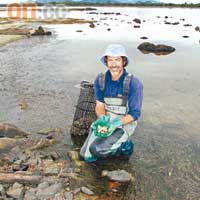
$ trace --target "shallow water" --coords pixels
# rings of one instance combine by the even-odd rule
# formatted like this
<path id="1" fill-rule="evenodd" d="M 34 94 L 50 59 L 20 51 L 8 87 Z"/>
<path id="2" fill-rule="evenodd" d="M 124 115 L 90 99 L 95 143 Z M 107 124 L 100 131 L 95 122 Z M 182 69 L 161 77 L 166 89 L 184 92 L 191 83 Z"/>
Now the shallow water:
<path id="1" fill-rule="evenodd" d="M 65 144 L 71 145 L 69 129 L 72 122 L 79 91 L 77 85 L 83 80 L 93 81 L 98 71 L 104 71 L 105 67 L 101 65 L 98 59 L 106 46 L 112 42 L 120 42 L 126 46 L 131 62 L 127 70 L 137 76 L 144 83 L 144 94 L 143 113 L 133 139 L 135 143 L 135 151 L 130 161 L 125 163 L 116 161 L 98 164 L 98 168 L 94 165 L 89 165 L 84 177 L 88 184 L 102 191 L 106 190 L 105 183 L 99 179 L 100 169 L 124 169 L 136 175 L 136 182 L 123 190 L 116 199 L 189 199 L 199 200 L 200 186 L 200 136 L 199 115 L 200 107 L 199 50 L 200 46 L 197 41 L 200 33 L 194 31 L 194 27 L 190 28 L 191 38 L 187 40 L 180 37 L 176 31 L 172 33 L 173 37 L 165 37 L 160 34 L 149 40 L 157 43 L 161 41 L 176 48 L 175 52 L 166 56 L 158 56 L 151 54 L 142 54 L 136 47 L 143 41 L 134 36 L 131 41 L 128 32 L 121 35 L 110 32 L 113 38 L 109 36 L 106 40 L 102 39 L 107 36 L 107 32 L 101 39 L 95 29 L 89 29 L 87 25 L 80 25 L 86 35 L 78 39 L 75 32 L 77 25 L 72 25 L 73 33 L 68 25 L 52 25 L 48 27 L 55 31 L 55 35 L 51 37 L 35 37 L 15 42 L 0 48 L 0 121 L 12 123 L 33 134 L 42 128 L 53 127 L 61 127 L 66 133 Z M 20 110 L 19 102 L 27 102 L 29 107 L 25 110 Z M 142 14 L 147 18 L 151 14 L 148 9 L 147 15 Z M 92 37 L 90 38 L 90 31 L 94 31 Z M 62 30 L 70 30 L 69 32 L 62 32 Z M 168 13 L 163 12 L 162 16 Z M 183 30 L 180 27 L 181 35 Z M 95 33 L 98 38 L 95 40 Z M 155 17 L 159 14 L 155 13 Z"/>

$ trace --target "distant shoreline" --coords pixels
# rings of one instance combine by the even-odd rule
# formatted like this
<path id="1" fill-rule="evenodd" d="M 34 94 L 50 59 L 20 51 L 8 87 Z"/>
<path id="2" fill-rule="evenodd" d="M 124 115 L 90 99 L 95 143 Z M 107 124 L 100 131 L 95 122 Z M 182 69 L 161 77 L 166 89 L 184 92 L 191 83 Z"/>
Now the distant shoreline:
<path id="1" fill-rule="evenodd" d="M 83 7 L 88 6 L 108 7 L 145 7 L 149 8 L 153 7 L 164 8 L 200 8 L 200 3 L 196 4 L 175 4 L 171 3 L 167 4 L 161 3 L 154 3 L 150 4 L 138 3 L 132 4 L 134 3 L 88 3 L 74 2 L 70 2 L 62 3 L 56 2 L 58 3 L 50 3 L 46 4 L 38 3 L 35 5 L 40 6 L 49 6 L 47 5 L 54 6 L 79 6 Z M 2 7 L 6 7 L 10 4 L 0 4 L 0 8 Z"/>

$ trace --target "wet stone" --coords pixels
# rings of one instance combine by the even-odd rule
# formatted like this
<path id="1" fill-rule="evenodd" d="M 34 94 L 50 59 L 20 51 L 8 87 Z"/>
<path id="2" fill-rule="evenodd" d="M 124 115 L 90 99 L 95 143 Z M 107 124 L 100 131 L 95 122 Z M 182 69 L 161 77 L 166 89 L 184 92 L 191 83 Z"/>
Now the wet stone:
<path id="1" fill-rule="evenodd" d="M 3 185 L 1 183 L 0 185 L 0 197 L 3 197 L 3 199 L 6 195 L 6 193 Z"/>
<path id="2" fill-rule="evenodd" d="M 34 188 L 30 188 L 32 189 L 27 190 L 24 197 L 24 200 L 36 200 L 37 198 L 36 193 L 36 189 Z"/>
<path id="3" fill-rule="evenodd" d="M 89 27 L 91 28 L 95 28 L 95 27 L 94 23 L 90 23 Z"/>
<path id="4" fill-rule="evenodd" d="M 37 191 L 37 196 L 41 198 L 48 198 L 52 197 L 56 194 L 60 192 L 63 188 L 63 187 L 62 183 L 56 183 L 52 185 L 46 188 L 45 188 L 42 190 Z"/>
<path id="5" fill-rule="evenodd" d="M 15 144 L 19 141 L 17 139 L 4 137 L 5 138 L 0 138 L 0 150 L 5 150 L 9 148 L 11 148 L 15 145 L 17 145 Z"/>
<path id="6" fill-rule="evenodd" d="M 144 37 L 140 37 L 140 39 L 148 39 L 148 37 L 142 36 Z"/>
<path id="7" fill-rule="evenodd" d="M 144 53 L 155 53 L 157 55 L 166 55 L 175 51 L 176 49 L 173 47 L 162 44 L 155 45 L 155 44 L 147 42 L 144 42 L 140 44 L 137 48 Z"/>
<path id="8" fill-rule="evenodd" d="M 45 182 L 40 183 L 37 188 L 38 192 L 40 189 L 41 191 L 46 188 L 49 187 L 49 183 L 47 181 L 43 181 Z"/>
<path id="9" fill-rule="evenodd" d="M 102 176 L 104 176 L 108 177 L 108 179 L 112 181 L 123 182 L 129 182 L 134 180 L 133 176 L 131 174 L 124 170 L 117 170 L 111 171 L 103 170 L 102 172 Z"/>
<path id="10" fill-rule="evenodd" d="M 82 188 L 81 186 L 81 191 L 86 194 L 91 195 L 93 195 L 95 193 L 88 188 L 84 186 Z"/>
<path id="11" fill-rule="evenodd" d="M 200 27 L 198 26 L 196 26 L 195 29 L 195 31 L 199 31 L 200 33 Z"/>
<path id="12" fill-rule="evenodd" d="M 141 24 L 141 20 L 137 18 L 136 18 L 132 20 L 135 21 L 133 22 L 140 24 Z"/>
<path id="13" fill-rule="evenodd" d="M 43 174 L 46 175 L 55 175 L 59 174 L 59 173 L 61 169 L 58 165 L 59 164 L 55 163 L 51 160 L 43 160 L 41 164 L 41 168 L 43 169 Z"/>
<path id="14" fill-rule="evenodd" d="M 20 149 L 19 146 L 17 146 L 11 149 L 11 153 L 15 154 L 19 160 L 25 161 L 27 158 L 26 154 L 23 152 L 24 151 Z"/>
<path id="15" fill-rule="evenodd" d="M 52 152 L 50 153 L 50 157 L 54 160 L 58 160 L 60 156 L 55 150 L 54 152 Z"/>
<path id="16" fill-rule="evenodd" d="M 18 160 L 14 162 L 12 166 L 13 171 L 26 171 L 28 168 L 29 167 L 28 164 L 24 163 L 23 162 L 22 160 Z"/>
<path id="17" fill-rule="evenodd" d="M 76 151 L 68 151 L 68 153 L 67 153 L 69 157 L 72 161 L 78 160 L 79 158 L 79 153 Z"/>
<path id="18" fill-rule="evenodd" d="M 71 192 L 65 192 L 64 195 L 65 200 L 73 200 L 73 193 Z"/>
<path id="19" fill-rule="evenodd" d="M 11 186 L 7 192 L 7 196 L 8 195 L 16 199 L 22 199 L 23 198 L 24 190 L 24 186 L 23 185 L 18 183 L 14 183 L 12 187 Z"/>
<path id="20" fill-rule="evenodd" d="M 14 125 L 7 123 L 0 123 L 0 137 L 7 137 L 11 138 L 18 137 L 26 137 L 27 135 L 27 133 L 26 133 Z"/>

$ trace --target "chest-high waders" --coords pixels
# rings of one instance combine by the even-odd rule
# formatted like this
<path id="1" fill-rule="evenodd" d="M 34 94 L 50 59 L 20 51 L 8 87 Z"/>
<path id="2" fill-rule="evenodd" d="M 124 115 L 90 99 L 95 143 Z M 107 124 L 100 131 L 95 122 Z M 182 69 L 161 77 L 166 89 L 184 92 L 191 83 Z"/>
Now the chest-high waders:
<path id="1" fill-rule="evenodd" d="M 126 125 L 124 125 L 116 129 L 109 137 L 105 138 L 95 136 L 91 128 L 89 134 L 80 152 L 81 157 L 86 161 L 90 162 L 95 161 L 100 158 L 104 158 L 112 156 L 125 155 L 130 155 L 133 151 L 133 144 L 129 137 L 133 134 L 135 129 L 137 125 L 137 120 Z M 129 86 L 132 75 L 128 74 L 125 78 L 123 84 L 123 93 L 124 94 L 119 97 L 104 97 L 106 113 L 110 115 L 110 121 L 116 118 L 116 117 L 121 119 L 121 118 L 127 114 L 128 114 L 128 98 Z M 105 74 L 101 72 L 99 79 L 100 88 L 103 92 L 104 91 L 105 81 Z"/>

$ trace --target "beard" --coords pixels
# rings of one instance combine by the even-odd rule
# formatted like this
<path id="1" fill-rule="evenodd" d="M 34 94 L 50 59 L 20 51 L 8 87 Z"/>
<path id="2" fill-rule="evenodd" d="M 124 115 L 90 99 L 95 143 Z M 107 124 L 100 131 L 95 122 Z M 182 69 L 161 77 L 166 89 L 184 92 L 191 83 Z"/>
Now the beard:
<path id="1" fill-rule="evenodd" d="M 117 67 L 113 67 L 115 68 L 111 68 L 110 71 L 111 75 L 114 76 L 118 76 L 121 72 L 121 70 Z"/>

